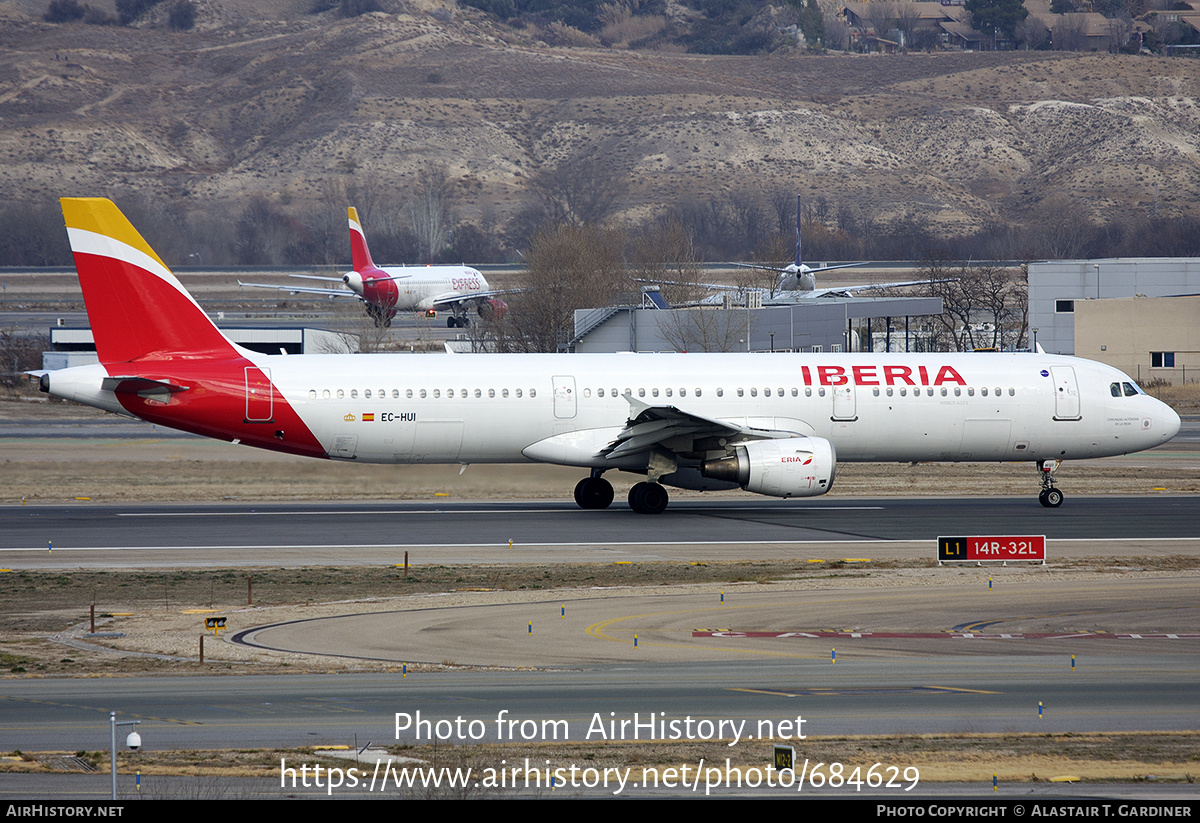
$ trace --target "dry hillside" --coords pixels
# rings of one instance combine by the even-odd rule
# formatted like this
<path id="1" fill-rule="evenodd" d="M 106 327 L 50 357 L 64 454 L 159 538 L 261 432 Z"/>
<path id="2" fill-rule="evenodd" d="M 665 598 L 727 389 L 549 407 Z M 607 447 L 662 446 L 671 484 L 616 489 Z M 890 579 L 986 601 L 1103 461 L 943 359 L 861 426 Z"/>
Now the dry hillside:
<path id="1" fill-rule="evenodd" d="M 401 15 L 375 13 L 344 21 L 297 14 L 296 3 L 204 0 L 196 31 L 44 24 L 36 15 L 45 1 L 0 1 L 0 202 L 48 200 L 64 195 L 143 193 L 151 202 L 173 202 L 201 212 L 232 213 L 257 193 L 285 206 L 333 204 L 347 182 L 404 191 L 429 160 L 446 165 L 456 183 L 463 218 L 477 220 L 484 210 L 502 221 L 521 207 L 531 174 L 578 157 L 598 157 L 629 182 L 623 205 L 631 218 L 685 196 L 784 189 L 846 205 L 867 218 L 916 217 L 955 232 L 1046 218 L 1070 206 L 1106 220 L 1156 208 L 1165 216 L 1200 214 L 1200 60 L 1149 57 L 1036 53 L 857 56 L 839 54 L 742 57 L 552 48 L 522 32 L 491 24 L 478 13 L 432 0 Z"/>

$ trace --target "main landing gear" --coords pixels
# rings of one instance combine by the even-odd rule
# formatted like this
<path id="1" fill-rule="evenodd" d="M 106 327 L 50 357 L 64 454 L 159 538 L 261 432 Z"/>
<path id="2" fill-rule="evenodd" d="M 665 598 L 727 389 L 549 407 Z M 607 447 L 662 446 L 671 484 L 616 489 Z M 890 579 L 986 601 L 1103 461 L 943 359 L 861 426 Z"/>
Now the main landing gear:
<path id="1" fill-rule="evenodd" d="M 664 511 L 669 501 L 669 496 L 666 490 L 661 484 L 653 482 L 639 482 L 630 489 L 628 497 L 629 506 L 635 512 L 642 514 L 658 514 Z"/>
<path id="2" fill-rule="evenodd" d="M 373 320 L 375 326 L 381 328 L 386 328 L 390 327 L 394 313 L 389 313 L 388 310 L 367 303 L 366 308 L 367 315 Z"/>
<path id="3" fill-rule="evenodd" d="M 460 317 L 453 314 L 447 317 L 447 328 L 453 328 L 457 327 L 466 328 L 470 325 L 470 319 L 464 316 Z"/>
<path id="4" fill-rule="evenodd" d="M 1061 460 L 1038 460 L 1037 466 L 1041 476 L 1042 489 L 1039 495 L 1039 501 L 1043 507 L 1056 508 L 1061 506 L 1065 496 L 1055 485 L 1055 480 L 1053 474 L 1061 464 Z"/>
<path id="5" fill-rule="evenodd" d="M 613 502 L 614 492 L 612 485 L 597 474 L 579 481 L 574 490 L 574 498 L 579 507 L 585 509 L 605 509 Z"/>
<path id="6" fill-rule="evenodd" d="M 614 500 L 614 491 L 611 484 L 597 473 L 579 481 L 574 490 L 574 500 L 580 508 L 597 510 L 608 508 Z M 669 501 L 668 491 L 661 484 L 654 482 L 639 482 L 631 488 L 628 495 L 628 502 L 631 509 L 639 514 L 658 514 L 664 511 Z"/>

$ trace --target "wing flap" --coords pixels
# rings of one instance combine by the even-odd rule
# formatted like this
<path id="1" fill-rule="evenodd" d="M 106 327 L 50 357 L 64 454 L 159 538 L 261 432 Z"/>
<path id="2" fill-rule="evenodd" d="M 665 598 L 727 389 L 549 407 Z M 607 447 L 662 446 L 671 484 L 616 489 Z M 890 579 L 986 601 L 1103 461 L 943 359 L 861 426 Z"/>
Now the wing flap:
<path id="1" fill-rule="evenodd" d="M 670 440 L 681 437 L 700 438 L 724 438 L 731 441 L 787 438 L 798 436 L 796 431 L 757 427 L 740 422 L 710 418 L 667 405 L 652 406 L 634 398 L 627 397 L 631 408 L 630 417 L 615 439 L 601 449 L 600 455 L 612 459 L 652 452 Z"/>

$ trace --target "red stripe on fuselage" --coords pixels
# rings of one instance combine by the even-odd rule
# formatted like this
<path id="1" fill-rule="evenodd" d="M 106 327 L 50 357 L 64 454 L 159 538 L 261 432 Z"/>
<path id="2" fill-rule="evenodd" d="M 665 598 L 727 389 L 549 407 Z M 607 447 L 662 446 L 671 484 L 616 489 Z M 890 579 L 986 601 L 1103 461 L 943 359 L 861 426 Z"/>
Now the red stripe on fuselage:
<path id="1" fill-rule="evenodd" d="M 391 308 L 395 306 L 398 300 L 399 289 L 394 279 L 382 270 L 375 269 L 361 272 L 363 287 L 363 297 L 367 302 L 382 308 Z"/>
<path id="2" fill-rule="evenodd" d="M 167 404 L 132 394 L 118 393 L 118 398 L 125 409 L 138 417 L 163 426 L 223 440 L 239 440 L 241 444 L 287 453 L 311 457 L 327 457 L 326 450 L 276 387 L 272 386 L 272 413 L 269 420 L 250 422 L 246 420 L 246 367 L 257 368 L 255 364 L 241 356 L 216 361 L 144 360 L 128 364 L 104 364 L 112 377 L 134 375 L 189 387 L 171 395 Z"/>

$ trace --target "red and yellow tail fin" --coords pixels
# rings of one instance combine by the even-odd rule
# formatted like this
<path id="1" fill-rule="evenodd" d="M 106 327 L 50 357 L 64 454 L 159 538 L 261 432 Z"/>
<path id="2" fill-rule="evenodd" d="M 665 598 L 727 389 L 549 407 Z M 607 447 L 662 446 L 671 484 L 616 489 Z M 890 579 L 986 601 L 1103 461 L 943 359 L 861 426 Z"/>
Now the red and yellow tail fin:
<path id="1" fill-rule="evenodd" d="M 353 269 L 357 272 L 362 272 L 375 269 L 376 267 L 372 260 L 363 229 L 355 207 L 348 207 L 348 212 Z"/>
<path id="2" fill-rule="evenodd" d="M 61 205 L 99 358 L 102 363 L 126 362 L 144 358 L 166 359 L 237 356 L 235 346 L 221 333 L 159 257 L 111 201 L 101 198 L 62 198 Z"/>

